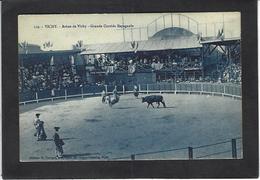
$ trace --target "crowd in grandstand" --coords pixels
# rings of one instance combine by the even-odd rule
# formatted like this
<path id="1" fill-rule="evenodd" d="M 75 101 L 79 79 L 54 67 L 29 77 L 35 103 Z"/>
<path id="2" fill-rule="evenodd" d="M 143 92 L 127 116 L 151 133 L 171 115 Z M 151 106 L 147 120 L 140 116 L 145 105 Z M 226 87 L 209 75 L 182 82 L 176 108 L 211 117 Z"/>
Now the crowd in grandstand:
<path id="1" fill-rule="evenodd" d="M 96 58 L 90 63 L 86 64 L 85 72 L 94 71 L 102 71 L 106 73 L 106 74 L 113 73 L 117 71 L 122 71 L 130 73 L 141 72 L 147 70 L 151 72 L 162 71 L 176 71 L 183 72 L 186 70 L 191 70 L 198 69 L 202 68 L 202 62 L 200 57 L 196 56 L 192 57 L 175 54 L 171 55 L 167 54 L 160 56 L 157 55 L 153 56 L 116 56 L 112 59 L 113 58 L 109 59 L 109 57 L 103 56 Z M 40 62 L 40 63 L 29 65 L 19 68 L 19 90 L 24 92 L 25 91 L 34 91 L 32 92 L 47 90 L 56 90 L 75 87 L 79 87 L 88 83 L 85 77 L 77 73 L 76 66 L 74 63 L 70 63 L 55 65 L 51 62 Z M 221 82 L 234 82 L 238 83 L 241 82 L 241 67 L 239 63 L 232 63 L 222 68 L 221 73 L 223 74 L 218 78 L 221 78 Z M 177 77 L 178 81 L 182 81 L 182 78 Z M 195 78 L 188 78 L 192 81 Z M 203 80 L 201 77 L 198 79 Z M 176 80 L 176 76 L 174 79 Z"/>
<path id="2" fill-rule="evenodd" d="M 94 64 L 95 68 L 99 68 L 104 70 L 108 73 L 112 73 L 116 71 L 116 70 L 121 71 L 128 71 L 128 73 L 133 73 L 139 70 L 143 70 L 145 69 L 153 71 L 157 71 L 163 69 L 169 69 L 176 68 L 180 69 L 189 68 L 201 68 L 202 66 L 201 58 L 197 57 L 182 56 L 175 54 L 174 55 L 160 56 L 155 56 L 139 57 L 141 56 L 129 57 L 117 56 L 112 60 L 107 57 L 101 57 L 97 59 L 94 59 Z"/>
<path id="3" fill-rule="evenodd" d="M 224 70 L 223 75 L 223 82 L 230 82 L 237 83 L 241 83 L 241 66 L 238 62 L 238 64 L 231 63 L 233 64 L 228 65 Z"/>
<path id="4" fill-rule="evenodd" d="M 22 91 L 41 91 L 46 90 L 59 89 L 73 87 L 79 87 L 82 82 L 82 80 L 80 76 L 76 74 L 75 66 L 69 65 L 70 64 L 65 64 L 58 66 L 52 66 L 47 63 L 41 63 L 37 64 L 31 65 L 27 67 L 19 68 L 19 90 Z M 22 86 L 23 83 L 23 88 Z"/>

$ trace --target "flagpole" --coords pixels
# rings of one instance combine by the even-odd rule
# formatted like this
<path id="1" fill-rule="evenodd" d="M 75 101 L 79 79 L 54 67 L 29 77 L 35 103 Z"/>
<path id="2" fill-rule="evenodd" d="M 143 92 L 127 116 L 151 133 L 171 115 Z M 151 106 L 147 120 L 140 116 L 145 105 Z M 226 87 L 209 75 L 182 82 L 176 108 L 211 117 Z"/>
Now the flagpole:
<path id="1" fill-rule="evenodd" d="M 224 16 L 224 12 L 222 15 L 223 27 L 223 36 L 225 33 L 224 34 L 225 31 L 225 27 Z"/>
<path id="2" fill-rule="evenodd" d="M 122 14 L 122 18 L 123 30 L 123 37 L 125 43 L 125 35 L 124 22 L 124 18 Z"/>

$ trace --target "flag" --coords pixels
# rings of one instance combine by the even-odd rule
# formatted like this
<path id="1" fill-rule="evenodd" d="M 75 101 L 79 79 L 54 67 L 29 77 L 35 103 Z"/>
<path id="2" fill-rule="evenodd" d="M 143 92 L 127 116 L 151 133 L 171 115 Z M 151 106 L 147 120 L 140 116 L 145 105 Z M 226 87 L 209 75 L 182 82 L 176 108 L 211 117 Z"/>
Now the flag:
<path id="1" fill-rule="evenodd" d="M 133 48 L 133 50 L 136 54 L 138 47 L 138 42 L 134 41 L 130 43 L 131 47 L 132 50 Z"/>
<path id="2" fill-rule="evenodd" d="M 43 45 L 44 49 L 47 48 L 49 48 L 53 46 L 53 42 L 52 44 L 49 40 L 47 43 L 46 41 Z"/>
<path id="3" fill-rule="evenodd" d="M 50 61 L 50 65 L 53 66 L 54 66 L 54 57 L 52 56 Z"/>
<path id="4" fill-rule="evenodd" d="M 75 56 L 70 56 L 71 61 L 71 65 L 74 65 L 75 64 L 74 57 Z"/>

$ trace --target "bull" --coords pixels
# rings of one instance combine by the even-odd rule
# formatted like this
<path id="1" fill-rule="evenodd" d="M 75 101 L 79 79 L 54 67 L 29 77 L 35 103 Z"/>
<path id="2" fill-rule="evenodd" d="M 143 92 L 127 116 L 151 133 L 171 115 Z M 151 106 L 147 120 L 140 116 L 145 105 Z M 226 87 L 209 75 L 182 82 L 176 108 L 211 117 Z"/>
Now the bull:
<path id="1" fill-rule="evenodd" d="M 154 109 L 153 103 L 156 102 L 158 104 L 157 108 L 159 108 L 161 102 L 163 105 L 165 109 L 166 107 L 165 102 L 163 98 L 163 96 L 159 95 L 149 95 L 151 96 L 142 97 L 142 103 L 147 102 L 148 105 L 147 108 L 151 105 Z"/>

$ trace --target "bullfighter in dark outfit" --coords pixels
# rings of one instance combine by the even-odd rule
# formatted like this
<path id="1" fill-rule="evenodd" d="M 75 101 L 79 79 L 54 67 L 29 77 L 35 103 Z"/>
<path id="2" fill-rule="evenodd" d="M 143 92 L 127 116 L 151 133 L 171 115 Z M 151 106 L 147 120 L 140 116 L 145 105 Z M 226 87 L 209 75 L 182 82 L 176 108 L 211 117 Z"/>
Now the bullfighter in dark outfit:
<path id="1" fill-rule="evenodd" d="M 64 157 L 63 156 L 63 147 L 62 147 L 64 144 L 63 140 L 59 138 L 61 137 L 59 136 L 58 132 L 60 128 L 61 127 L 54 127 L 55 131 L 55 133 L 53 137 L 54 142 L 56 147 L 55 150 L 55 154 L 57 159 L 60 158 Z"/>
<path id="2" fill-rule="evenodd" d="M 38 125 L 38 129 L 39 133 L 38 131 L 39 136 L 38 137 L 38 141 L 42 141 L 46 140 L 47 136 L 45 132 L 44 125 L 44 121 L 39 121 Z"/>
<path id="3" fill-rule="evenodd" d="M 106 96 L 106 93 L 104 89 L 101 94 L 102 99 L 102 103 L 106 103 L 105 102 L 106 98 L 105 100 Z"/>
<path id="4" fill-rule="evenodd" d="M 35 118 L 33 123 L 36 131 L 34 134 L 34 136 L 36 136 L 39 141 L 40 135 L 40 129 L 39 125 L 41 121 L 39 116 L 41 115 L 38 113 L 36 114 L 36 118 Z"/>
<path id="5" fill-rule="evenodd" d="M 36 117 L 34 121 L 34 124 L 36 131 L 34 135 L 35 136 L 37 136 L 37 140 L 39 141 L 42 140 L 46 140 L 47 136 L 44 129 L 44 121 L 41 121 L 39 117 L 41 115 L 38 113 L 37 112 Z"/>

